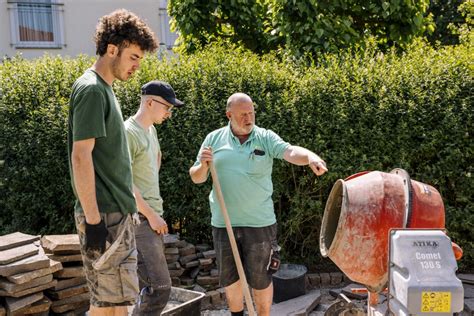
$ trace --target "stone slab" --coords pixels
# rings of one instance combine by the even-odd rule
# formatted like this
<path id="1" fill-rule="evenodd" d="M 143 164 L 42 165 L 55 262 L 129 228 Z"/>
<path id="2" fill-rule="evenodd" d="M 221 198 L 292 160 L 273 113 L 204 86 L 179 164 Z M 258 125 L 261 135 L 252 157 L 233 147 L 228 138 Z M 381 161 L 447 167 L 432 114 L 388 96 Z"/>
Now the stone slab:
<path id="1" fill-rule="evenodd" d="M 63 253 L 66 251 L 76 252 L 80 253 L 80 247 L 79 238 L 77 234 L 70 234 L 68 235 L 46 235 L 41 238 L 41 242 L 42 246 L 50 252 L 55 253 L 59 252 Z"/>
<path id="2" fill-rule="evenodd" d="M 55 312 L 60 313 L 60 311 L 57 312 L 55 309 L 56 306 L 56 308 L 60 306 L 76 304 L 77 303 L 82 303 L 86 302 L 89 303 L 90 297 L 89 293 L 85 293 L 74 296 L 65 298 L 60 300 L 54 301 L 53 300 L 51 308 L 55 311 Z M 70 309 L 64 309 L 62 312 L 69 310 Z"/>
<path id="3" fill-rule="evenodd" d="M 54 273 L 54 277 L 61 279 L 62 278 L 67 278 L 80 277 L 85 275 L 84 270 L 82 266 L 75 266 L 73 267 L 65 267 L 61 270 L 58 271 Z"/>
<path id="4" fill-rule="evenodd" d="M 51 254 L 47 254 L 48 258 L 49 258 L 56 261 L 64 263 L 65 262 L 81 262 L 83 261 L 82 256 L 80 253 L 78 254 L 61 255 Z"/>
<path id="5" fill-rule="evenodd" d="M 30 281 L 36 278 L 49 274 L 51 274 L 61 269 L 62 269 L 62 264 L 59 262 L 51 260 L 49 260 L 49 267 L 44 268 L 35 270 L 29 272 L 25 272 L 13 275 L 6 277 L 10 282 L 17 284 L 22 284 Z"/>
<path id="6" fill-rule="evenodd" d="M 46 312 L 46 315 L 50 314 L 48 312 L 50 307 L 52 303 L 47 297 L 43 296 L 44 297 L 40 300 L 30 305 L 9 314 L 12 316 L 31 315 L 35 315 L 42 314 Z"/>
<path id="7" fill-rule="evenodd" d="M 216 277 L 210 276 L 198 276 L 196 279 L 197 283 L 202 286 L 211 285 L 215 285 L 219 283 L 219 278 L 217 275 Z"/>
<path id="8" fill-rule="evenodd" d="M 6 309 L 2 306 L 0 306 L 0 316 L 5 316 L 6 314 Z"/>
<path id="9" fill-rule="evenodd" d="M 179 249 L 176 247 L 168 247 L 170 248 L 165 248 L 164 252 L 165 254 L 174 255 L 179 255 Z"/>
<path id="10" fill-rule="evenodd" d="M 216 251 L 214 250 L 211 250 L 203 252 L 203 254 L 204 258 L 209 259 L 209 258 L 212 259 L 216 258 Z"/>
<path id="11" fill-rule="evenodd" d="M 42 292 L 38 292 L 40 293 L 36 293 L 22 297 L 18 298 L 6 297 L 5 300 L 5 304 L 8 311 L 10 313 L 25 307 L 34 303 L 42 299 L 44 295 L 43 294 Z"/>
<path id="12" fill-rule="evenodd" d="M 73 303 L 57 306 L 53 306 L 52 305 L 51 310 L 57 314 L 62 315 L 79 315 L 76 311 L 76 310 L 80 310 L 81 312 L 86 306 L 88 310 L 89 308 L 89 301 L 87 300 L 85 301 L 84 301 Z M 65 313 L 69 311 L 71 311 L 71 313 Z"/>
<path id="13" fill-rule="evenodd" d="M 42 291 L 49 288 L 54 287 L 57 282 L 54 278 L 51 282 L 31 288 L 11 294 L 3 290 L 0 290 L 0 296 L 4 296 L 15 297 L 17 298 L 20 297 L 34 293 Z"/>
<path id="14" fill-rule="evenodd" d="M 186 263 L 193 261 L 195 261 L 197 258 L 196 254 L 190 254 L 192 255 L 183 256 L 179 258 L 179 261 L 183 266 L 187 264 Z"/>
<path id="15" fill-rule="evenodd" d="M 77 306 L 75 306 L 73 310 L 70 310 L 63 313 L 57 313 L 54 315 L 61 316 L 84 316 L 84 315 L 90 308 L 90 307 L 89 303 L 84 303 L 84 305 L 82 305 L 78 303 Z"/>
<path id="16" fill-rule="evenodd" d="M 29 282 L 21 284 L 17 284 L 6 281 L 0 281 L 0 288 L 8 293 L 13 294 L 17 292 L 23 291 L 27 289 L 35 287 L 51 282 L 53 278 L 52 274 L 47 274 L 49 275 L 42 276 L 38 278 L 34 279 Z"/>
<path id="17" fill-rule="evenodd" d="M 14 262 L 34 255 L 38 254 L 39 250 L 39 248 L 32 243 L 31 244 L 23 245 L 21 246 L 0 251 L 0 265 L 7 265 Z"/>
<path id="18" fill-rule="evenodd" d="M 174 234 L 166 234 L 168 235 L 164 235 L 164 243 L 165 247 L 175 247 L 175 245 L 179 240 L 179 236 Z"/>
<path id="19" fill-rule="evenodd" d="M 321 294 L 320 290 L 314 290 L 306 294 L 271 306 L 271 315 L 281 315 L 304 316 L 308 315 L 318 304 L 321 298 Z"/>
<path id="20" fill-rule="evenodd" d="M 79 285 L 67 288 L 57 291 L 52 290 L 50 289 L 46 291 L 46 293 L 49 297 L 53 299 L 58 300 L 88 292 L 89 290 L 86 284 L 81 284 L 83 285 Z"/>
<path id="21" fill-rule="evenodd" d="M 179 277 L 183 274 L 185 270 L 184 269 L 180 269 L 178 270 L 169 270 L 170 277 Z"/>
<path id="22" fill-rule="evenodd" d="M 9 234 L 1 236 L 0 237 L 0 251 L 32 243 L 35 241 L 40 239 L 40 235 L 33 235 L 25 234 L 20 232 L 17 232 Z"/>
<path id="23" fill-rule="evenodd" d="M 213 263 L 213 259 L 209 258 L 205 258 L 207 259 L 198 259 L 200 267 L 201 266 L 211 265 Z"/>
<path id="24" fill-rule="evenodd" d="M 86 278 L 83 276 L 79 277 L 65 279 L 61 279 L 57 280 L 57 283 L 53 290 L 57 291 L 71 287 L 83 284 L 86 284 Z"/>
<path id="25" fill-rule="evenodd" d="M 196 252 L 195 246 L 191 244 L 189 244 L 184 247 L 179 249 L 179 252 L 180 256 L 184 256 L 183 257 L 195 254 Z"/>
<path id="26" fill-rule="evenodd" d="M 199 261 L 195 260 L 196 261 L 192 261 L 188 262 L 184 265 L 186 269 L 197 267 L 199 266 Z"/>
<path id="27" fill-rule="evenodd" d="M 20 273 L 29 272 L 35 270 L 49 267 L 50 260 L 44 253 L 44 252 L 40 246 L 39 254 L 19 260 L 14 262 L 7 265 L 0 265 L 0 275 L 6 277 Z"/>

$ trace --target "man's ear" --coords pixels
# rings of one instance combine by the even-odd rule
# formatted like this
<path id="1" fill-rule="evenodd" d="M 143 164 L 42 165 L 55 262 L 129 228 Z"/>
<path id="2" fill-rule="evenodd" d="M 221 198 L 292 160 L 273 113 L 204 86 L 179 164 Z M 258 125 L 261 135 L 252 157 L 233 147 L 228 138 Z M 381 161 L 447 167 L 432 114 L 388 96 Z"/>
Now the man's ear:
<path id="1" fill-rule="evenodd" d="M 230 111 L 226 111 L 226 115 L 229 120 L 231 119 L 231 112 Z"/>
<path id="2" fill-rule="evenodd" d="M 110 57 L 114 57 L 118 54 L 118 50 L 119 52 L 118 46 L 117 46 L 113 44 L 108 44 L 107 47 L 107 55 L 112 56 Z"/>

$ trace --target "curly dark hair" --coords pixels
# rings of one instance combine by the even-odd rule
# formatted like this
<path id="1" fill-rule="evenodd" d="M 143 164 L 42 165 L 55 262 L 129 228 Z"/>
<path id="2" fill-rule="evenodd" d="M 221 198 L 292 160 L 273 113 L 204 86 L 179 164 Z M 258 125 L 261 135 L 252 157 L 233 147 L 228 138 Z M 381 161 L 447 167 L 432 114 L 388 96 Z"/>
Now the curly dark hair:
<path id="1" fill-rule="evenodd" d="M 108 43 L 118 46 L 120 50 L 132 44 L 138 45 L 144 52 L 154 52 L 157 48 L 157 43 L 154 32 L 146 25 L 146 23 L 133 13 L 125 9 L 120 9 L 100 18 L 94 38 L 96 45 L 96 55 L 103 56 L 106 52 Z"/>

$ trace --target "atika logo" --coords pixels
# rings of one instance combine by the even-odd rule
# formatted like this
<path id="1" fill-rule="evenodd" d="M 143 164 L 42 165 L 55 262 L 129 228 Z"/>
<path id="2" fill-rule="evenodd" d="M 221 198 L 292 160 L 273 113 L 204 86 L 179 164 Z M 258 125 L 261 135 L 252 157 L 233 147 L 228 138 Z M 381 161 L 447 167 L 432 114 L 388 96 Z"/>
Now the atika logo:
<path id="1" fill-rule="evenodd" d="M 436 241 L 425 240 L 423 241 L 413 241 L 413 246 L 418 247 L 426 247 L 437 248 L 439 245 L 440 244 Z"/>

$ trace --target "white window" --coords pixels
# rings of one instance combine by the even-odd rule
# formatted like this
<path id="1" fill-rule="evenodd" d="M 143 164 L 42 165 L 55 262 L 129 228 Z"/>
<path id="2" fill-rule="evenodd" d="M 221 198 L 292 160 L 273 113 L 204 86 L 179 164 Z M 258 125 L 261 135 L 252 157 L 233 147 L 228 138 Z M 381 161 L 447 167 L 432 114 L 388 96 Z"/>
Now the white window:
<path id="1" fill-rule="evenodd" d="M 63 25 L 63 4 L 56 0 L 8 0 L 10 13 L 12 45 L 16 48 L 61 48 L 64 46 Z"/>
<path id="2" fill-rule="evenodd" d="M 159 4 L 159 10 L 160 34 L 158 34 L 159 43 L 160 47 L 164 47 L 167 49 L 172 49 L 178 36 L 179 35 L 170 31 L 170 18 L 167 11 L 167 0 L 161 0 Z"/>

